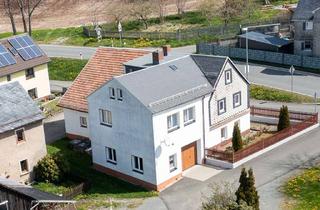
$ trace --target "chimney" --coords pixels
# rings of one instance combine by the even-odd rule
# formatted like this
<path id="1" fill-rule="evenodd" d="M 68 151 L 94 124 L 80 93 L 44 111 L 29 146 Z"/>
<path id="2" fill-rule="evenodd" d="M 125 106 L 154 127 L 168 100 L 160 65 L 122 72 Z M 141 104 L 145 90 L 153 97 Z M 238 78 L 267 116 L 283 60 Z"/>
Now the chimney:
<path id="1" fill-rule="evenodd" d="M 163 55 L 165 56 L 169 56 L 168 55 L 171 50 L 171 46 L 169 45 L 166 45 L 162 46 L 163 51 Z"/>
<path id="2" fill-rule="evenodd" d="M 163 53 L 158 51 L 159 50 L 152 52 L 152 55 L 153 65 L 158 65 L 163 58 Z"/>

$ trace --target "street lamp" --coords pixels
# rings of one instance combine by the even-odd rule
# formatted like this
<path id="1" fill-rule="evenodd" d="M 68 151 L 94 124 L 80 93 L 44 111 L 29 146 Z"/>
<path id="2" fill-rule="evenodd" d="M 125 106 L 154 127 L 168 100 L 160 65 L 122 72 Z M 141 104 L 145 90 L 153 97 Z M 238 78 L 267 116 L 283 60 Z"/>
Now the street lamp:
<path id="1" fill-rule="evenodd" d="M 245 71 L 247 80 L 249 80 L 249 58 L 248 43 L 248 29 L 249 31 L 248 27 L 242 29 L 245 31 L 246 31 L 246 67 Z"/>

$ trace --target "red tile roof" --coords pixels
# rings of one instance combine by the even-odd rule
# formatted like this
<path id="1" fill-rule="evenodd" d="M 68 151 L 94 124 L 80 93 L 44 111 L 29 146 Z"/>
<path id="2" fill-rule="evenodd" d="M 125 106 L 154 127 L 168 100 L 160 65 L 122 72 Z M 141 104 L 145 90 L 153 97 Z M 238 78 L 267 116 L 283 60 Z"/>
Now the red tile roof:
<path id="1" fill-rule="evenodd" d="M 86 65 L 75 80 L 72 85 L 64 95 L 59 102 L 59 106 L 66 108 L 83 112 L 88 112 L 87 96 L 89 95 L 98 88 L 106 82 L 111 79 L 115 76 L 118 76 L 124 73 L 124 68 L 123 64 L 133 59 L 137 58 L 146 54 L 150 53 L 149 51 L 133 49 L 116 48 L 112 48 L 100 47 Z"/>

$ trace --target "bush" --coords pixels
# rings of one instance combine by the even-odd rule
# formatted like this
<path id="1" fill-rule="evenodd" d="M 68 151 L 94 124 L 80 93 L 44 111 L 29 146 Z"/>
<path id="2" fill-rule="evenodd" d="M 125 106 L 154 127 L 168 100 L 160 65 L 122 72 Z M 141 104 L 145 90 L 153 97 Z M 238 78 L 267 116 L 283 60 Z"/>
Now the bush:
<path id="1" fill-rule="evenodd" d="M 60 181 L 61 177 L 61 172 L 55 160 L 52 156 L 48 155 L 38 162 L 34 169 L 35 175 L 35 180 L 39 182 L 53 183 L 57 183 Z"/>
<path id="2" fill-rule="evenodd" d="M 243 143 L 240 130 L 238 124 L 235 124 L 233 132 L 232 145 L 233 148 L 235 152 L 243 148 Z"/>
<path id="3" fill-rule="evenodd" d="M 278 125 L 277 127 L 278 131 L 280 131 L 286 128 L 290 127 L 290 121 L 288 107 L 286 106 L 282 106 L 280 110 Z"/>

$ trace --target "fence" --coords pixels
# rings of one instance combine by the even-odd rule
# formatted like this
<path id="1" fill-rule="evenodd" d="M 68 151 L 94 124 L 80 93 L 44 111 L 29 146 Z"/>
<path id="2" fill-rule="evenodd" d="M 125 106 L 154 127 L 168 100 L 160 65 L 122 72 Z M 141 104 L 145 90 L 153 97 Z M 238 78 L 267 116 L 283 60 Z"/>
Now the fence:
<path id="1" fill-rule="evenodd" d="M 314 57 L 304 56 L 274 52 L 258 50 L 249 49 L 248 54 L 249 52 L 249 60 L 264 62 L 269 63 L 273 63 L 285 65 L 293 65 L 295 66 L 315 69 L 320 69 L 320 57 Z M 215 44 L 201 43 L 197 45 L 197 53 L 203 54 L 216 55 L 227 56 L 233 58 L 242 59 L 246 59 L 246 49 L 226 46 L 222 46 Z"/>
<path id="2" fill-rule="evenodd" d="M 283 130 L 270 137 L 257 142 L 247 147 L 236 152 L 229 152 L 218 150 L 213 148 L 204 150 L 207 158 L 212 158 L 233 163 L 234 163 L 248 156 L 266 148 L 276 143 L 301 131 L 318 123 L 318 113 L 293 112 L 289 112 L 290 119 L 297 120 L 301 121 Z M 251 107 L 251 114 L 256 115 L 268 117 L 278 117 L 280 112 L 279 110 L 262 108 Z"/>
<path id="3" fill-rule="evenodd" d="M 241 25 L 238 24 L 231 24 L 226 26 L 214 26 L 194 29 L 182 30 L 178 30 L 175 32 L 154 32 L 124 31 L 122 33 L 122 37 L 128 39 L 147 38 L 151 40 L 157 40 L 161 39 L 170 40 L 183 40 L 198 39 L 206 37 L 224 38 L 231 38 L 236 36 L 240 31 Z M 259 25 L 281 23 L 280 24 L 290 24 L 290 18 L 287 14 L 276 18 L 263 20 L 256 22 L 249 22 L 241 24 L 245 26 Z M 102 28 L 101 34 L 103 38 L 119 38 L 119 32 L 115 31 L 107 31 Z M 88 37 L 97 37 L 97 34 L 93 27 L 89 27 L 85 26 L 83 29 L 83 34 Z"/>
<path id="4" fill-rule="evenodd" d="M 72 176 L 72 180 L 78 181 L 82 182 L 74 187 L 73 187 L 69 190 L 67 192 L 63 193 L 63 197 L 66 199 L 72 199 L 76 196 L 82 194 L 84 192 L 88 191 L 91 186 L 91 182 L 88 180 L 82 178 L 75 175 L 70 175 Z"/>

